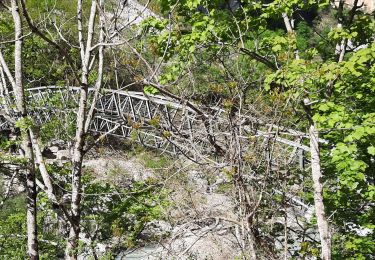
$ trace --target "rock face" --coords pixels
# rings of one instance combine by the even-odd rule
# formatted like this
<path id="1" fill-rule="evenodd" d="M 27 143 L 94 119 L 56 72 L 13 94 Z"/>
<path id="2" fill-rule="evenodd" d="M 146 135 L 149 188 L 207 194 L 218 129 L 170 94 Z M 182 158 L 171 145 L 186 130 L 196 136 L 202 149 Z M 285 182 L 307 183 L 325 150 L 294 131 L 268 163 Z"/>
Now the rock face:
<path id="1" fill-rule="evenodd" d="M 139 1 L 132 0 L 128 0 L 126 4 L 126 8 L 124 10 L 122 17 L 126 17 L 127 21 L 128 22 L 132 24 L 138 24 L 142 22 L 145 18 L 152 17 L 158 17 L 157 15 L 147 8 L 146 8 L 142 5 L 137 2 Z"/>
<path id="2" fill-rule="evenodd" d="M 57 151 L 56 155 L 56 159 L 60 161 L 65 161 L 69 159 L 70 157 L 71 159 L 71 154 L 69 150 L 60 150 L 58 151 Z"/>
<path id="3" fill-rule="evenodd" d="M 145 180 L 154 176 L 152 171 L 147 169 L 140 163 L 135 159 L 124 160 L 117 158 L 105 157 L 103 158 L 90 159 L 83 162 L 83 166 L 93 171 L 97 177 L 97 180 L 102 180 L 106 179 L 115 183 L 126 183 L 130 181 L 141 181 Z"/>
<path id="4" fill-rule="evenodd" d="M 135 0 L 126 0 L 121 2 L 124 4 L 124 8 L 122 10 L 118 15 L 122 18 L 118 21 L 120 26 L 131 25 L 137 25 L 141 23 L 144 19 L 151 17 L 158 17 L 158 15 L 151 11 L 151 10 L 140 4 Z M 113 13 L 106 14 L 110 17 L 113 16 Z"/>
<path id="5" fill-rule="evenodd" d="M 71 156 L 71 154 L 66 143 L 62 142 L 64 141 L 55 140 L 47 145 L 43 150 L 42 153 L 43 157 L 51 160 L 64 161 L 68 160 Z"/>
<path id="6" fill-rule="evenodd" d="M 358 2 L 358 6 L 363 4 L 362 10 L 368 13 L 369 13 L 373 12 L 375 8 L 375 0 L 359 0 Z M 348 7 L 348 8 L 352 8 L 353 5 L 355 0 L 346 0 L 345 3 Z M 335 0 L 334 2 L 336 6 L 338 6 L 340 1 L 339 0 Z"/>
<path id="7" fill-rule="evenodd" d="M 146 227 L 147 232 L 156 232 L 153 234 L 169 234 L 168 238 L 159 243 L 151 243 L 135 250 L 130 250 L 119 254 L 115 259 L 135 260 L 148 259 L 152 260 L 161 259 L 217 259 L 219 260 L 234 259 L 239 255 L 240 250 L 236 236 L 236 228 L 230 223 L 217 219 L 211 218 L 205 220 L 185 223 L 178 225 L 173 228 L 169 223 L 162 221 L 153 223 Z"/>
<path id="8" fill-rule="evenodd" d="M 218 225 L 214 223 L 210 226 L 203 228 L 199 227 L 198 230 L 187 230 L 173 231 L 174 235 L 169 243 L 157 244 L 153 244 L 145 246 L 136 250 L 121 253 L 115 259 L 131 260 L 152 259 L 154 260 L 159 259 L 211 259 L 220 260 L 235 259 L 236 255 L 238 251 L 236 249 L 238 244 L 234 236 L 230 234 L 230 227 L 226 227 L 220 224 Z M 181 233 L 182 231 L 181 237 L 174 237 Z"/>

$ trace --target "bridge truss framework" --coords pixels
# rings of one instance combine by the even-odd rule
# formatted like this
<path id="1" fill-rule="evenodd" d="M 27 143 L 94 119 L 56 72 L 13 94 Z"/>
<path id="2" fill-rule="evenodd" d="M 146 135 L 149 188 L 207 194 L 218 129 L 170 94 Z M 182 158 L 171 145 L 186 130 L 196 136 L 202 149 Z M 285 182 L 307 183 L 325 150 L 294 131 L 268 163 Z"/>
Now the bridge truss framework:
<path id="1" fill-rule="evenodd" d="M 204 161 L 216 156 L 213 142 L 227 151 L 233 149 L 234 142 L 227 111 L 219 108 L 202 108 L 204 115 L 200 114 L 183 102 L 159 95 L 147 95 L 140 92 L 103 89 L 96 103 L 94 116 L 90 126 L 90 132 L 101 134 L 108 134 L 124 138 L 130 138 L 147 147 L 151 147 L 172 154 L 182 154 L 195 161 Z M 261 159 L 250 157 L 262 155 L 262 160 L 269 161 L 274 167 L 296 165 L 303 169 L 308 161 L 306 154 L 311 150 L 302 142 L 308 136 L 301 132 L 289 129 L 285 129 L 275 125 L 262 123 L 255 118 L 247 116 L 240 116 L 237 120 L 244 122 L 241 126 L 240 144 L 251 159 Z M 64 87 L 51 86 L 27 89 L 28 102 L 35 108 L 30 114 L 36 124 L 42 125 L 56 118 L 61 119 L 69 113 L 74 113 L 78 103 L 80 89 L 76 87 Z M 9 129 L 11 125 L 1 116 L 0 123 L 0 130 Z M 94 89 L 89 88 L 89 92 L 92 100 Z M 225 162 L 225 154 L 222 161 Z"/>

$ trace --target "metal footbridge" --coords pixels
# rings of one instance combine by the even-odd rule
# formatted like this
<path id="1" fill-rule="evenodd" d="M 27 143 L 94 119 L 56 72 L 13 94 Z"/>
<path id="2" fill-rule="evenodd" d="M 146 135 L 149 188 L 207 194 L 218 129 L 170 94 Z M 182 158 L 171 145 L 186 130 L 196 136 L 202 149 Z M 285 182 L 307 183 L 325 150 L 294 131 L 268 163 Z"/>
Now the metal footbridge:
<path id="1" fill-rule="evenodd" d="M 174 99 L 160 95 L 150 95 L 140 92 L 107 89 L 103 89 L 98 98 L 95 105 L 94 115 L 89 129 L 92 133 L 113 135 L 119 137 L 132 139 L 147 147 L 151 147 L 172 154 L 182 154 L 196 161 L 209 160 L 214 156 L 224 158 L 241 150 L 245 160 L 262 160 L 271 162 L 273 167 L 298 166 L 304 168 L 308 160 L 305 155 L 309 152 L 309 147 L 304 144 L 308 137 L 305 133 L 262 122 L 258 119 L 251 116 L 241 115 L 230 117 L 227 110 L 215 107 L 207 107 L 199 105 L 189 106 L 187 101 Z M 80 87 L 67 87 L 47 86 L 27 89 L 25 94 L 28 98 L 28 102 L 33 108 L 30 115 L 36 125 L 42 125 L 55 120 L 65 119 L 70 124 L 74 122 L 80 93 Z M 11 127 L 4 117 L 0 115 L 0 130 L 5 130 Z M 94 95 L 94 88 L 89 88 L 89 101 Z M 4 107 L 0 105 L 2 112 Z"/>

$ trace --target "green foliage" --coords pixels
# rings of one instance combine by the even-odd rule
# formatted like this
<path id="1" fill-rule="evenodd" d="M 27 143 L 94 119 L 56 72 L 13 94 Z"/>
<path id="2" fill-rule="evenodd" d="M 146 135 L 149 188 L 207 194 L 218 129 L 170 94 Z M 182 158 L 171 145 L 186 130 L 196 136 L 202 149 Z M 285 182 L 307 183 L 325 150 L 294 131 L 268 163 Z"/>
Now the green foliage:
<path id="1" fill-rule="evenodd" d="M 54 85 L 62 79 L 66 78 L 67 73 L 68 69 L 67 65 L 64 60 L 60 59 L 60 56 L 57 50 L 50 48 L 48 44 L 45 41 L 34 35 L 33 36 L 27 37 L 24 41 L 23 47 L 24 77 L 31 80 L 33 82 L 30 87 L 35 86 L 36 81 L 38 85 Z"/>
<path id="2" fill-rule="evenodd" d="M 368 233 L 359 237 L 358 232 L 349 227 L 351 222 L 359 230 L 366 228 L 373 230 L 374 211 L 370 206 L 374 201 L 374 185 L 371 180 L 373 176 L 374 162 L 375 118 L 375 101 L 374 97 L 375 91 L 373 83 L 375 68 L 375 58 L 373 54 L 375 50 L 375 45 L 371 44 L 368 48 L 357 51 L 346 61 L 340 63 L 332 62 L 319 63 L 300 59 L 292 61 L 285 67 L 269 77 L 266 82 L 276 83 L 283 86 L 287 95 L 294 93 L 296 97 L 308 91 L 310 100 L 316 101 L 314 108 L 314 120 L 318 125 L 324 139 L 328 140 L 331 146 L 323 146 L 321 151 L 326 185 L 325 195 L 328 211 L 334 214 L 332 219 L 337 226 L 334 247 L 340 254 L 360 259 L 365 258 L 373 252 L 373 247 L 369 241 L 373 240 L 373 233 Z M 348 245 L 341 240 L 341 236 L 352 242 Z"/>
<path id="3" fill-rule="evenodd" d="M 329 141 L 329 145 L 322 145 L 321 151 L 325 188 L 324 194 L 327 210 L 335 227 L 334 252 L 337 258 L 365 259 L 374 254 L 374 211 L 371 206 L 374 202 L 374 197 L 375 111 L 374 87 L 375 69 L 375 48 L 373 43 L 374 27 L 374 19 L 370 16 L 357 13 L 352 24 L 345 20 L 342 28 L 328 24 L 334 13 L 328 9 L 329 1 L 273 1 L 264 7 L 261 1 L 241 1 L 242 6 L 236 10 L 230 10 L 219 1 L 188 0 L 182 1 L 160 0 L 163 12 L 172 10 L 176 15 L 176 24 L 171 25 L 172 31 L 166 30 L 166 24 L 149 23 L 147 29 L 151 33 L 150 42 L 157 46 L 160 57 L 166 49 L 168 64 L 161 78 L 164 84 L 174 82 L 186 71 L 197 75 L 194 88 L 195 97 L 202 97 L 206 105 L 209 96 L 215 96 L 212 103 L 219 103 L 230 112 L 237 106 L 235 96 L 246 92 L 253 93 L 240 83 L 244 77 L 259 83 L 270 94 L 261 97 L 271 104 L 275 97 L 292 103 L 293 109 L 286 123 L 297 125 L 304 131 L 308 121 L 300 120 L 306 116 L 300 101 L 306 97 L 313 101 L 313 119 L 317 124 L 323 138 Z M 345 62 L 336 63 L 335 46 L 344 40 L 350 40 L 353 46 L 368 44 L 367 48 L 347 53 Z M 277 30 L 273 27 L 276 22 L 280 27 L 282 12 L 296 19 L 295 33 L 287 33 L 283 30 Z M 317 10 L 319 14 L 315 21 L 309 23 L 298 19 L 295 10 Z M 301 255 L 307 254 L 314 255 L 318 254 L 316 245 L 303 245 L 301 251 Z M 246 53 L 255 53 L 268 60 L 277 67 L 276 71 L 270 70 L 262 60 Z M 230 88 L 226 77 L 227 73 L 236 84 L 234 88 Z M 242 72 L 231 70 L 237 64 L 241 65 Z M 373 231 L 359 235 L 361 229 L 367 228 Z M 249 51 L 240 55 L 242 45 Z M 308 180 L 300 185 L 311 186 Z M 348 223 L 352 223 L 358 230 L 352 229 Z M 229 56 L 234 52 L 238 57 Z M 298 50 L 299 59 L 295 59 Z M 312 198 L 310 193 L 305 198 Z M 223 73 L 219 68 L 225 67 Z"/>
<path id="4" fill-rule="evenodd" d="M 116 249 L 124 249 L 135 246 L 140 242 L 139 234 L 147 223 L 153 220 L 162 219 L 164 210 L 169 204 L 167 200 L 167 190 L 154 179 L 135 182 L 130 181 L 122 185 L 102 181 L 97 182 L 91 172 L 86 172 L 83 177 L 84 195 L 82 210 L 82 224 L 86 232 L 97 232 L 96 242 L 109 242 L 115 237 L 122 239 L 123 243 L 116 245 Z M 0 213 L 1 220 L 0 227 L 0 258 L 13 259 L 22 259 L 26 257 L 26 208 L 24 194 L 7 200 Z M 38 206 L 38 219 L 41 259 L 50 259 L 56 257 L 63 257 L 65 243 L 64 239 L 58 232 L 58 223 L 51 205 L 45 193 L 40 191 L 37 198 Z M 65 191 L 71 190 L 68 180 L 70 175 L 70 168 L 69 164 L 61 166 L 54 164 L 49 164 L 46 169 L 52 174 L 56 184 Z M 118 169 L 114 174 L 120 175 L 125 173 Z M 162 158 L 157 166 L 164 165 Z M 87 246 L 82 244 L 80 251 Z"/>
<path id="5" fill-rule="evenodd" d="M 0 135 L 0 149 L 1 151 L 5 151 L 11 149 L 11 147 L 18 144 L 18 141 L 16 140 L 10 140 L 5 136 L 1 134 Z"/>
<path id="6" fill-rule="evenodd" d="M 15 125 L 18 128 L 22 131 L 24 132 L 31 128 L 34 124 L 33 125 L 33 121 L 32 119 L 28 117 L 26 117 L 18 119 Z"/>
<path id="7" fill-rule="evenodd" d="M 118 246 L 123 249 L 134 246 L 138 240 L 138 236 L 146 224 L 153 220 L 163 218 L 162 211 L 163 207 L 168 205 L 166 198 L 167 193 L 156 181 L 151 179 L 146 181 L 132 182 L 127 187 L 113 186 L 113 184 L 98 182 L 93 182 L 92 175 L 88 174 L 84 177 L 85 188 L 85 192 L 88 196 L 92 195 L 91 199 L 85 200 L 83 207 L 85 213 L 84 222 L 88 230 L 95 227 L 90 226 L 90 221 L 94 220 L 97 224 L 99 228 L 98 233 L 98 237 L 99 241 L 104 241 L 112 239 L 114 237 L 120 237 L 124 242 Z M 120 171 L 116 174 L 122 174 Z"/>
<path id="8" fill-rule="evenodd" d="M 19 195 L 21 196 L 12 197 L 5 201 L 3 206 L 1 209 L 0 214 L 0 218 L 2 219 L 6 219 L 13 214 L 18 214 L 23 213 L 26 205 L 25 202 L 25 198 L 23 195 Z"/>
<path id="9" fill-rule="evenodd" d="M 26 253 L 27 239 L 25 235 L 26 229 L 26 216 L 25 212 L 17 212 L 17 208 L 11 208 L 12 214 L 7 215 L 3 216 L 2 220 L 0 223 L 0 245 L 1 243 L 0 252 L 0 257 L 4 259 L 22 259 L 26 258 Z M 22 210 L 26 207 L 22 207 L 24 208 L 21 208 Z"/>
<path id="10" fill-rule="evenodd" d="M 171 158 L 161 155 L 157 155 L 156 153 L 149 151 L 144 151 L 144 152 L 140 154 L 140 157 L 143 162 L 145 167 L 149 169 L 155 169 L 153 170 L 162 169 L 168 167 L 171 163 Z"/>
<path id="11" fill-rule="evenodd" d="M 0 211 L 0 259 L 26 259 L 27 246 L 26 225 L 26 199 L 23 193 L 7 200 L 4 204 Z M 46 218 L 49 212 L 40 210 L 37 221 L 38 222 L 39 232 L 38 236 L 40 241 L 39 243 L 40 251 L 40 258 L 45 260 L 57 257 L 63 257 L 63 242 L 56 238 L 56 234 L 50 232 L 43 229 L 44 225 L 46 222 L 45 218 Z M 51 242 L 57 242 L 58 246 L 50 243 Z M 37 206 L 40 206 L 39 202 Z"/>
<path id="12" fill-rule="evenodd" d="M 7 36 L 11 36 L 14 30 L 14 26 L 11 19 L 12 19 L 10 13 L 8 12 L 0 12 L 0 30 L 2 33 L 0 36 L 1 41 L 3 41 L 7 40 Z"/>
<path id="13" fill-rule="evenodd" d="M 145 86 L 144 89 L 144 93 L 148 95 L 155 95 L 159 93 L 158 89 L 154 88 L 156 87 L 149 86 Z"/>
<path id="14" fill-rule="evenodd" d="M 37 128 L 37 132 L 38 132 L 43 143 L 46 143 L 54 139 L 61 140 L 68 140 L 74 135 L 75 131 L 76 118 L 76 114 L 75 110 L 77 106 L 76 102 L 72 96 L 68 98 L 63 98 L 60 91 L 56 90 L 54 93 L 52 89 L 51 92 L 45 99 L 35 99 L 34 100 L 32 96 L 28 96 L 29 102 L 28 101 L 29 109 L 35 113 L 50 113 L 48 120 L 42 124 L 38 125 L 30 120 L 29 124 L 35 128 Z M 62 89 L 63 92 L 68 90 Z"/>
<path id="15" fill-rule="evenodd" d="M 63 11 L 72 15 L 76 13 L 77 6 L 76 2 L 68 2 L 64 1 L 48 0 L 41 1 L 35 0 L 31 0 L 27 2 L 27 8 L 31 8 L 29 9 L 35 14 L 49 12 L 54 9 L 57 13 L 58 10 Z M 86 2 L 86 7 L 88 7 L 87 3 Z"/>

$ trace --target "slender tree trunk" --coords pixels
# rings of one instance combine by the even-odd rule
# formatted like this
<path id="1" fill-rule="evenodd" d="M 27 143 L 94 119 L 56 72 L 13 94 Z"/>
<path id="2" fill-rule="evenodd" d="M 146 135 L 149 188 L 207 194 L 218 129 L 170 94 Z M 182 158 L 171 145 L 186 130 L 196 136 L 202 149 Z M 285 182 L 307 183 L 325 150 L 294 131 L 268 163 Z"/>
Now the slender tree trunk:
<path id="1" fill-rule="evenodd" d="M 85 125 L 85 130 L 84 128 L 85 133 L 88 132 L 92 118 L 93 118 L 95 107 L 96 102 L 99 96 L 100 91 L 102 87 L 103 76 L 104 60 L 104 46 L 102 45 L 98 47 L 98 76 L 97 80 L 95 84 L 95 90 L 91 106 L 88 112 Z M 105 23 L 104 16 L 103 14 L 99 14 L 100 19 L 100 23 L 99 42 L 100 44 L 104 43 L 105 37 Z M 104 12 L 103 7 L 103 0 L 99 0 L 99 6 Z"/>
<path id="2" fill-rule="evenodd" d="M 33 260 L 35 259 L 39 259 L 38 248 L 37 231 L 36 214 L 37 216 L 36 203 L 36 191 L 35 172 L 32 148 L 29 130 L 25 131 L 22 131 L 22 148 L 25 152 L 25 156 L 28 161 L 26 167 L 27 207 L 27 236 L 28 240 L 27 245 L 29 258 Z M 19 9 L 18 1 L 12 0 L 11 3 L 11 8 L 15 29 L 15 40 L 14 61 L 15 65 L 14 80 L 13 90 L 16 98 L 16 106 L 22 121 L 27 117 L 27 113 L 24 96 L 24 92 L 22 80 L 23 75 L 22 72 L 22 24 Z"/>
<path id="3" fill-rule="evenodd" d="M 27 190 L 27 228 L 28 248 L 28 252 L 29 258 L 34 260 L 39 258 L 38 248 L 37 229 L 37 219 L 36 221 L 37 213 L 36 197 L 37 195 L 35 177 L 35 172 L 32 149 L 31 148 L 30 138 L 28 133 L 25 134 L 27 135 L 22 137 L 23 140 L 22 145 L 26 158 L 28 158 L 27 169 L 27 177 L 26 175 L 27 183 L 26 182 Z"/>
<path id="4" fill-rule="evenodd" d="M 293 27 L 292 23 L 287 14 L 288 13 L 282 13 L 283 20 L 287 31 L 289 33 L 294 33 Z"/>
<path id="5" fill-rule="evenodd" d="M 325 208 L 323 200 L 323 190 L 321 166 L 319 148 L 319 134 L 315 124 L 312 118 L 311 104 L 308 98 L 306 98 L 303 105 L 307 115 L 310 124 L 309 131 L 310 142 L 311 164 L 314 194 L 314 201 L 315 211 L 317 219 L 317 223 L 319 232 L 321 247 L 321 255 L 323 260 L 331 260 L 331 235 L 329 227 L 328 221 L 325 214 Z"/>
<path id="6" fill-rule="evenodd" d="M 294 27 L 294 20 L 289 18 L 287 13 L 282 13 L 282 16 L 286 30 L 287 30 L 288 34 L 295 34 Z M 295 57 L 298 61 L 299 57 L 299 53 L 297 48 L 295 51 Z"/>
<path id="7" fill-rule="evenodd" d="M 328 221 L 325 214 L 325 209 L 323 199 L 323 189 L 321 167 L 319 151 L 318 132 L 314 124 L 311 124 L 309 130 L 310 139 L 311 159 L 312 176 L 313 180 L 314 194 L 314 199 L 315 209 L 317 220 L 318 228 L 320 236 L 322 250 L 321 254 L 323 260 L 331 260 L 331 241 L 330 232 L 329 228 Z"/>
<path id="8" fill-rule="evenodd" d="M 94 28 L 97 4 L 96 0 L 92 0 L 89 20 L 88 25 L 87 39 L 86 46 L 84 46 L 83 36 L 82 15 L 82 0 L 78 0 L 77 5 L 78 29 L 82 67 L 81 86 L 79 105 L 77 113 L 77 120 L 75 142 L 72 160 L 72 200 L 71 204 L 72 224 L 69 235 L 66 251 L 66 258 L 71 259 L 77 259 L 77 249 L 80 231 L 81 211 L 81 188 L 82 166 L 84 150 L 83 152 L 85 141 L 85 126 L 87 117 L 86 116 L 88 93 L 88 84 L 89 68 Z"/>

